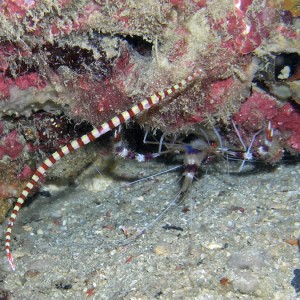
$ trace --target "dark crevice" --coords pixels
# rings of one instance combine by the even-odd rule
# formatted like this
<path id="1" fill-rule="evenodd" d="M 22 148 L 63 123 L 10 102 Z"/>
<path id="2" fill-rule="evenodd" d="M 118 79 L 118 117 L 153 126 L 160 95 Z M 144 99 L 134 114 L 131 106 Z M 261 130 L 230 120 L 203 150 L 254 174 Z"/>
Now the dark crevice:
<path id="1" fill-rule="evenodd" d="M 101 48 L 101 41 L 97 41 L 97 49 L 100 54 L 100 59 L 95 59 L 93 51 L 89 49 L 85 49 L 78 46 L 60 45 L 56 42 L 52 43 L 46 43 L 40 46 L 34 47 L 31 52 L 32 55 L 28 57 L 18 58 L 14 59 L 14 68 L 8 67 L 4 72 L 4 77 L 11 78 L 35 72 L 39 72 L 39 63 L 41 60 L 45 60 L 45 64 L 53 70 L 56 71 L 59 67 L 64 66 L 79 74 L 83 74 L 89 72 L 93 72 L 101 76 L 106 76 L 110 73 L 112 66 L 112 61 L 107 58 L 105 52 Z"/>
<path id="2" fill-rule="evenodd" d="M 153 44 L 149 42 L 148 42 L 141 37 L 139 36 L 126 36 L 122 38 L 127 41 L 130 47 L 135 51 L 142 56 L 147 57 L 151 57 L 152 53 Z"/>

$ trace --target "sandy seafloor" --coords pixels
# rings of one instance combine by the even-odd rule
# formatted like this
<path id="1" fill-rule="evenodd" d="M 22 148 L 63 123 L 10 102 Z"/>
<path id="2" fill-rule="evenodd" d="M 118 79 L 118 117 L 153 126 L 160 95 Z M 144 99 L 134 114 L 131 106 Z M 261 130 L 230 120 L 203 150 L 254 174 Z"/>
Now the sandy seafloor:
<path id="1" fill-rule="evenodd" d="M 12 273 L 3 252 L 1 268 L 1 295 L 9 294 L 6 299 L 298 299 L 295 289 L 291 284 L 296 269 L 300 269 L 300 254 L 297 246 L 289 245 L 285 240 L 297 239 L 300 235 L 299 187 L 300 163 L 281 164 L 274 168 L 264 168 L 260 166 L 245 168 L 241 174 L 228 174 L 227 162 L 205 166 L 182 204 L 170 210 L 137 240 L 128 240 L 125 234 L 134 234 L 153 221 L 156 217 L 173 199 L 180 187 L 180 169 L 127 187 L 121 187 L 127 182 L 122 179 L 133 177 L 140 178 L 172 167 L 161 162 L 151 162 L 140 164 L 134 161 L 119 161 L 116 170 L 109 175 L 85 176 L 75 185 L 58 189 L 54 186 L 46 185 L 43 189 L 51 192 L 51 197 L 38 196 L 22 209 L 13 231 L 13 247 L 16 266 L 16 271 Z M 91 166 L 90 172 L 101 169 L 97 164 Z M 173 229 L 165 230 L 164 225 L 177 226 Z M 6 224 L 1 225 L 2 241 Z M 239 167 L 230 162 L 230 169 Z"/>

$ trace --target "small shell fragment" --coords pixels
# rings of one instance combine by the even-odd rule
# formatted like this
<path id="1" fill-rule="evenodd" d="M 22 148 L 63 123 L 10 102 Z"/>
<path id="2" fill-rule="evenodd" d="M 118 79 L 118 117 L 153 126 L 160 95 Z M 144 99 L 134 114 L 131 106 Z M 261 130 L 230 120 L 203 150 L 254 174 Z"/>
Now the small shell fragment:
<path id="1" fill-rule="evenodd" d="M 215 242 L 210 242 L 212 243 L 204 244 L 203 245 L 204 247 L 211 250 L 220 249 L 222 249 L 224 247 L 223 244 Z"/>

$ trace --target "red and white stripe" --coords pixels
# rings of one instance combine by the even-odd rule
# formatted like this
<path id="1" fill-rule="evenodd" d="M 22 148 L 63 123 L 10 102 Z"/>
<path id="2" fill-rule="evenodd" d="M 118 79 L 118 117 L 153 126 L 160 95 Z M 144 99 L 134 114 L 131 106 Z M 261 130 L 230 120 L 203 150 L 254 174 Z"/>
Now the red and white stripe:
<path id="1" fill-rule="evenodd" d="M 12 229 L 18 213 L 28 195 L 50 167 L 51 167 L 64 156 L 74 151 L 95 140 L 104 134 L 114 129 L 144 111 L 159 103 L 168 96 L 176 92 L 181 88 L 186 86 L 202 74 L 202 69 L 198 69 L 186 79 L 174 85 L 168 89 L 158 92 L 140 102 L 136 105 L 114 117 L 107 122 L 103 123 L 100 127 L 94 129 L 81 137 L 66 144 L 55 152 L 41 164 L 35 172 L 31 179 L 27 184 L 17 200 L 10 217 L 6 233 L 6 239 L 5 246 L 7 257 L 12 269 L 15 270 L 15 267 L 11 251 L 11 237 Z"/>

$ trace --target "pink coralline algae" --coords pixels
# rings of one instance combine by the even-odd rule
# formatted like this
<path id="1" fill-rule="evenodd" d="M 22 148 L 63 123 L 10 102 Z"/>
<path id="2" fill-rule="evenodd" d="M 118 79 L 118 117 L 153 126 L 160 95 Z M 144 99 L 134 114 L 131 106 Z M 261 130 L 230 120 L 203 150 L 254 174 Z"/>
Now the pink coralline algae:
<path id="1" fill-rule="evenodd" d="M 43 112 L 35 113 L 30 118 L 18 118 L 17 125 L 17 129 L 8 129 L 12 125 L 7 121 L 3 121 L 0 125 L 0 165 L 8 162 L 11 172 L 15 172 L 14 176 L 20 180 L 26 180 L 31 176 L 34 170 L 36 162 L 41 156 L 41 154 L 48 155 L 55 150 L 58 146 L 62 146 L 71 140 L 82 134 L 82 129 L 85 125 L 80 125 L 75 129 L 73 122 L 62 116 L 52 114 Z M 90 127 L 86 127 L 85 131 Z"/>
<path id="2" fill-rule="evenodd" d="M 74 78 L 74 83 L 69 88 L 76 91 L 81 100 L 74 104 L 70 113 L 72 117 L 80 116 L 83 119 L 87 120 L 96 126 L 98 124 L 104 120 L 108 115 L 112 115 L 117 110 L 123 110 L 126 108 L 126 104 L 129 103 L 129 99 L 126 93 L 123 79 L 126 74 L 131 71 L 131 64 L 121 55 L 119 59 L 116 61 L 109 78 L 104 79 L 100 81 L 96 81 L 92 79 L 87 75 L 79 75 Z"/>
<path id="3" fill-rule="evenodd" d="M 7 155 L 13 160 L 17 159 L 19 157 L 23 150 L 24 146 L 25 145 L 18 141 L 18 134 L 16 130 L 13 130 L 3 137 L 1 138 L 0 143 L 0 159 L 2 159 L 3 155 Z"/>
<path id="4" fill-rule="evenodd" d="M 22 90 L 25 90 L 32 87 L 33 88 L 41 89 L 46 86 L 45 85 L 39 74 L 35 73 L 29 73 L 31 74 L 27 74 L 19 76 L 15 79 L 9 78 L 7 78 L 2 75 L 0 75 L 0 98 L 2 97 L 6 98 L 10 96 L 10 90 L 14 85 Z"/>
<path id="5" fill-rule="evenodd" d="M 299 111 L 295 106 L 290 103 L 281 104 L 277 102 L 275 98 L 267 94 L 261 90 L 254 90 L 251 96 L 247 98 L 245 102 L 241 106 L 240 111 L 233 117 L 236 123 L 243 128 L 247 128 L 250 136 L 256 134 L 254 133 L 266 126 L 267 122 L 271 122 L 273 128 L 281 133 L 282 142 L 289 151 L 300 153 L 300 116 Z"/>
<path id="6" fill-rule="evenodd" d="M 30 168 L 31 167 L 25 164 L 20 172 L 17 176 L 17 179 L 20 180 L 24 181 L 31 177 L 33 175 L 34 171 L 34 169 Z"/>
<path id="7" fill-rule="evenodd" d="M 268 7 L 263 8 L 261 11 L 251 12 L 251 6 L 254 1 L 250 0 L 246 1 L 238 0 L 234 0 L 234 12 L 229 12 L 224 19 L 221 19 L 216 22 L 212 22 L 212 27 L 218 31 L 223 31 L 226 27 L 226 34 L 227 38 L 224 38 L 221 43 L 221 47 L 229 49 L 242 54 L 247 54 L 255 50 L 264 41 L 262 40 L 268 36 L 270 29 L 270 22 L 269 18 L 272 18 Z"/>
<path id="8" fill-rule="evenodd" d="M 29 87 L 35 87 L 39 89 L 44 87 L 45 85 L 45 84 L 41 79 L 37 73 L 28 73 L 30 74 L 23 75 L 16 78 L 15 82 L 16 86 L 23 90 L 28 88 Z"/>
<path id="9" fill-rule="evenodd" d="M 8 16 L 14 15 L 16 18 L 21 19 L 25 17 L 27 11 L 34 6 L 35 2 L 36 1 L 30 0 L 18 0 L 14 1 L 3 1 L 1 6 L 0 9 Z"/>

